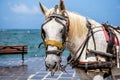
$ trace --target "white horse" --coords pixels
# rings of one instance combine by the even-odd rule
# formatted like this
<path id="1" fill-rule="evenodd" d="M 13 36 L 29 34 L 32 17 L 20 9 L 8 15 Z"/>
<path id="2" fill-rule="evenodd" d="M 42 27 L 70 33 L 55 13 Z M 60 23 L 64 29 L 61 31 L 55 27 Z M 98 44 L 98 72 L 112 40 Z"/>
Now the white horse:
<path id="1" fill-rule="evenodd" d="M 54 74 L 55 71 L 62 69 L 61 60 L 61 54 L 65 47 L 67 47 L 70 52 L 70 56 L 68 59 L 68 64 L 70 64 L 77 72 L 80 76 L 80 80 L 102 80 L 105 78 L 103 77 L 105 73 L 109 73 L 109 70 L 108 65 L 106 69 L 102 68 L 88 69 L 86 69 L 90 67 L 88 66 L 96 65 L 94 64 L 99 65 L 96 63 L 103 63 L 107 61 L 109 59 L 105 56 L 102 56 L 99 54 L 90 53 L 90 50 L 94 50 L 100 52 L 106 53 L 108 44 L 105 37 L 102 25 L 99 23 L 91 19 L 85 19 L 87 18 L 76 13 L 72 12 L 66 10 L 63 0 L 60 0 L 60 4 L 54 8 L 50 9 L 47 9 L 44 5 L 40 3 L 40 6 L 41 10 L 45 17 L 45 22 L 42 26 L 41 28 L 42 32 L 42 35 L 41 33 L 44 43 L 44 44 L 46 47 L 46 54 L 45 63 L 47 70 Z M 117 37 L 119 38 L 120 41 L 120 36 L 118 32 L 114 32 L 117 33 Z M 76 64 L 78 65 L 75 65 Z"/>

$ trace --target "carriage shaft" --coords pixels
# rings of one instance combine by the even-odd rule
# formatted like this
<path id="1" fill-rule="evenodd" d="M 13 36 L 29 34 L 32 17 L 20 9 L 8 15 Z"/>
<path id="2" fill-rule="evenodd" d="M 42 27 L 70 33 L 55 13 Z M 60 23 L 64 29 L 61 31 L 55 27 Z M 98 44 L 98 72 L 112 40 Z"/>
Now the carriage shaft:
<path id="1" fill-rule="evenodd" d="M 108 57 L 113 58 L 115 57 L 113 54 L 102 52 L 94 50 L 89 50 L 88 48 L 88 52 L 91 53 L 98 54 L 99 55 Z"/>

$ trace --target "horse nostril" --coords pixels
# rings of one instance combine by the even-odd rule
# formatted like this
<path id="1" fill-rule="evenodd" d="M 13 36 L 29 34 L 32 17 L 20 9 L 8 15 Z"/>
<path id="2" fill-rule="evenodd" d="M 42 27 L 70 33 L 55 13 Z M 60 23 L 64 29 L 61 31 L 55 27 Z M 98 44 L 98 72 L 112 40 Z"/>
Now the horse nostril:
<path id="1" fill-rule="evenodd" d="M 57 63 L 56 61 L 54 64 L 46 64 L 46 68 L 49 69 L 54 69 L 56 67 Z"/>
<path id="2" fill-rule="evenodd" d="M 53 67 L 54 69 L 56 67 L 57 63 L 56 61 Z"/>

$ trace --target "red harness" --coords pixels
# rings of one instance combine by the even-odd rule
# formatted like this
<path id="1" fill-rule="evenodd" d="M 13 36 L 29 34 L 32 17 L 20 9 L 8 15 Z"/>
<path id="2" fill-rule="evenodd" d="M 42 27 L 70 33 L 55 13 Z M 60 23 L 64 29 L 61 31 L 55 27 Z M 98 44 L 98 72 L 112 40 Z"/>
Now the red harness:
<path id="1" fill-rule="evenodd" d="M 110 38 L 107 31 L 105 30 L 104 26 L 102 27 L 106 40 L 106 42 L 109 42 Z M 116 35 L 114 35 L 114 45 L 116 45 L 116 46 L 120 44 L 120 41 L 118 40 Z"/>

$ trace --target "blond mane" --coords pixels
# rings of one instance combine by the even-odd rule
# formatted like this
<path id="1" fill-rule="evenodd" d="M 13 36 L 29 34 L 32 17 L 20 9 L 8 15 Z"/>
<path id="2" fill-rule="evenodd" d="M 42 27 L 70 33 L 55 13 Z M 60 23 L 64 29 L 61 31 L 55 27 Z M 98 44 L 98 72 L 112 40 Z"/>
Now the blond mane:
<path id="1" fill-rule="evenodd" d="M 87 21 L 86 17 L 80 15 L 76 13 L 67 11 L 70 21 L 70 30 L 69 35 L 73 38 L 75 38 L 75 36 L 80 37 L 83 35 L 86 35 L 87 33 L 88 28 L 87 27 L 87 22 L 86 24 Z M 92 25 L 97 26 L 101 26 L 101 24 L 100 24 L 94 20 L 90 19 L 87 20 L 92 24 Z"/>
<path id="2" fill-rule="evenodd" d="M 87 29 L 86 24 L 87 24 L 86 21 L 86 17 L 80 15 L 76 13 L 68 11 L 66 11 L 70 21 L 70 24 L 69 29 L 70 27 L 69 34 L 68 35 L 70 39 L 72 39 L 76 37 L 80 37 L 87 34 L 88 27 Z M 88 19 L 91 24 L 97 26 L 99 26 L 102 25 L 97 22 L 91 19 Z M 53 7 L 52 9 L 50 9 L 46 17 L 50 16 L 52 13 L 53 15 L 54 9 Z"/>
<path id="3" fill-rule="evenodd" d="M 77 37 L 79 37 L 83 35 L 84 33 L 85 35 L 87 31 L 86 22 L 86 18 L 75 13 L 71 12 L 67 12 L 70 20 L 70 29 L 69 34 L 72 38 L 76 36 Z"/>

